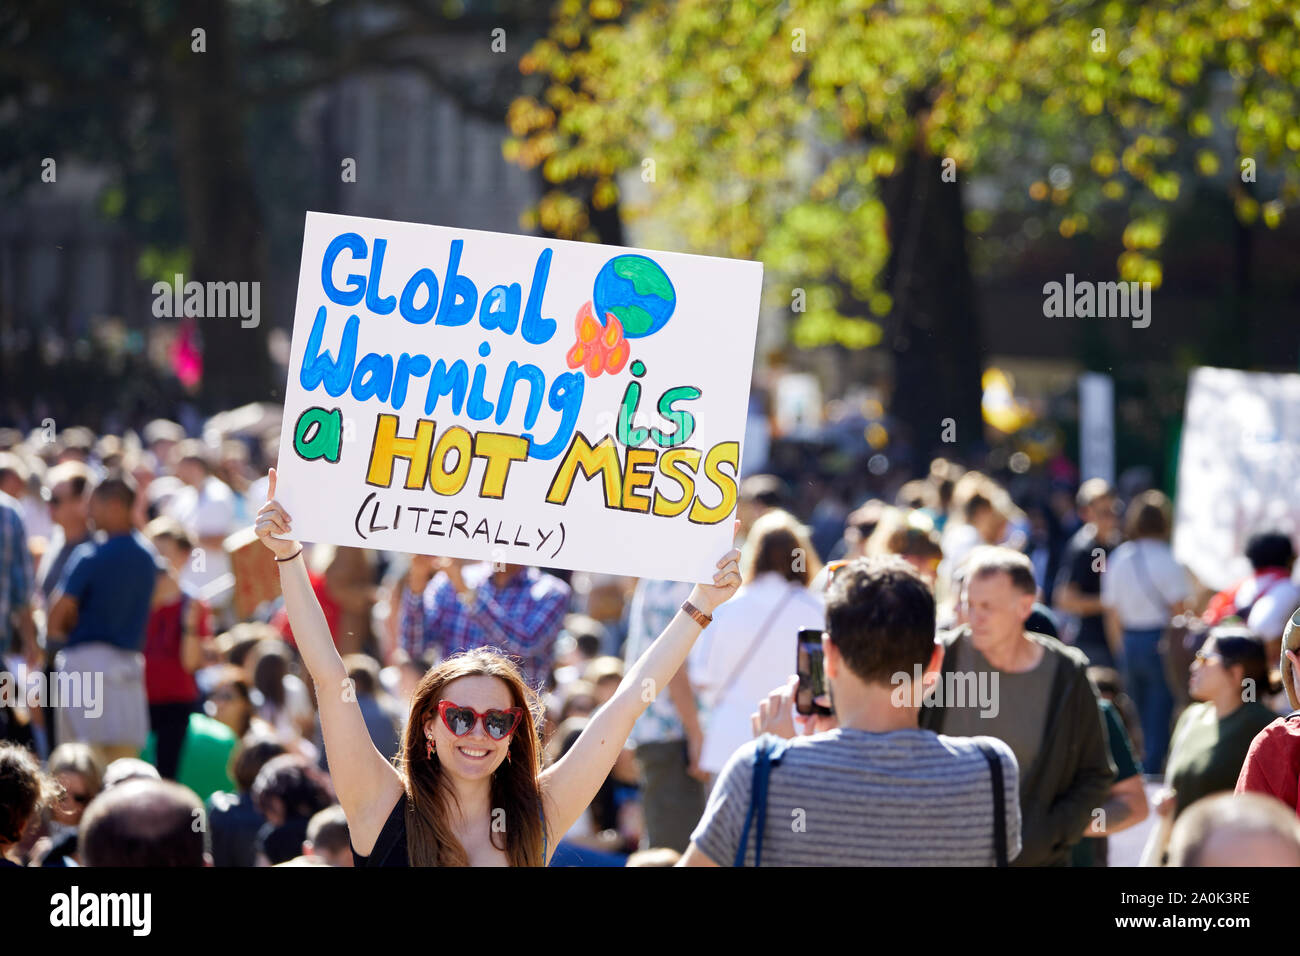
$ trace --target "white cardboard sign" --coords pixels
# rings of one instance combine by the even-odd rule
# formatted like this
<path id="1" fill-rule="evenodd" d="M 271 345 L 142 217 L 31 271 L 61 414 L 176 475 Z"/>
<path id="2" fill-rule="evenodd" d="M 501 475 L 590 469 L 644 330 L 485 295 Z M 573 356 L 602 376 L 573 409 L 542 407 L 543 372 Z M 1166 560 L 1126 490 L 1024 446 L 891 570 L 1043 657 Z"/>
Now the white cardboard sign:
<path id="1" fill-rule="evenodd" d="M 314 542 L 689 581 L 711 581 L 716 561 L 730 547 L 762 281 L 760 263 L 308 212 L 306 220 L 279 460 L 277 496 L 293 519 L 294 537 Z"/>

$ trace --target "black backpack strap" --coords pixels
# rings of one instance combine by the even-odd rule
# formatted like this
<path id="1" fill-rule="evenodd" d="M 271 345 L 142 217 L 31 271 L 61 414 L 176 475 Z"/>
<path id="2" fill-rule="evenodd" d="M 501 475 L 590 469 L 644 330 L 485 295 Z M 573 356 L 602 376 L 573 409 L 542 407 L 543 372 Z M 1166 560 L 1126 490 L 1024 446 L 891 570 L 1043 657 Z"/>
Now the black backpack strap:
<path id="1" fill-rule="evenodd" d="M 997 867 L 1008 867 L 1005 804 L 1002 762 L 996 750 L 990 745 L 982 741 L 974 741 L 989 765 L 993 789 L 994 821 L 994 844 Z"/>
<path id="2" fill-rule="evenodd" d="M 768 785 L 771 767 L 779 762 L 788 745 L 787 741 L 769 734 L 765 734 L 758 739 L 753 760 L 753 772 L 750 801 L 733 865 L 743 868 L 751 825 L 755 827 L 755 867 L 761 866 L 762 841 L 765 826 Z"/>

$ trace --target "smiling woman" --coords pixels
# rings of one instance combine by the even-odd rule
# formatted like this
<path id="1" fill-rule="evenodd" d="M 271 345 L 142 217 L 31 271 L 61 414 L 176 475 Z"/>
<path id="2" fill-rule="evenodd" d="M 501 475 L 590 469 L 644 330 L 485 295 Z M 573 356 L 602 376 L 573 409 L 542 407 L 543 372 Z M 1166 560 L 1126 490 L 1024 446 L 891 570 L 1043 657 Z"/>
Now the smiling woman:
<path id="1" fill-rule="evenodd" d="M 362 834 L 353 831 L 353 852 L 356 866 L 449 865 L 542 865 L 549 850 L 540 790 L 537 722 L 541 715 L 541 702 L 509 660 L 492 650 L 480 649 L 450 658 L 424 676 L 416 690 L 400 759 L 408 783 L 370 847 Z M 458 835 L 458 824 L 473 820 L 487 823 Z"/>
<path id="2" fill-rule="evenodd" d="M 288 615 L 298 646 L 315 682 L 327 757 L 338 797 L 348 821 L 357 866 L 547 865 L 558 838 L 568 831 L 590 804 L 615 763 L 635 723 L 651 702 L 643 688 L 666 688 L 712 613 L 739 588 L 738 550 L 732 549 L 718 561 L 712 583 L 696 585 L 681 610 L 626 675 L 611 699 L 596 713 L 566 756 L 544 770 L 540 766 L 538 730 L 541 703 L 512 660 L 489 648 L 480 648 L 451 656 L 423 677 L 414 693 L 404 739 L 394 767 L 376 750 L 302 561 L 302 547 L 290 538 L 292 520 L 274 498 L 277 478 L 274 468 L 269 475 L 267 499 L 257 516 L 256 533 L 277 558 Z"/>

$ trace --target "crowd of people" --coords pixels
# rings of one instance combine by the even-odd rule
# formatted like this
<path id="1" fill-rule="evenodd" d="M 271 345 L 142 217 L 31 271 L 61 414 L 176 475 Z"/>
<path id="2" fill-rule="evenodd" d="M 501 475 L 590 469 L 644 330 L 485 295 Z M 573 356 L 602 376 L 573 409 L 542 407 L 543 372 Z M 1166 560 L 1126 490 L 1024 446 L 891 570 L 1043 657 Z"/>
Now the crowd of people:
<path id="1" fill-rule="evenodd" d="M 939 458 L 926 473 L 863 484 L 801 473 L 748 475 L 741 484 L 734 551 L 718 557 L 715 580 L 697 584 L 298 543 L 275 495 L 278 422 L 252 433 L 190 437 L 181 425 L 161 419 L 125 435 L 0 431 L 0 866 L 251 865 L 1106 865 L 1108 837 L 1156 815 L 1144 859 L 1158 865 L 1300 863 L 1300 720 L 1294 719 L 1300 628 L 1292 538 L 1263 528 L 1244 547 L 1253 573 L 1215 594 L 1178 563 L 1170 547 L 1170 502 L 1159 490 L 1053 476 L 1037 489 Z M 797 715 L 796 634 L 820 632 L 829 707 Z M 240 613 L 236 554 L 265 546 L 274 556 L 275 595 Z M 1164 787 L 1149 801 L 1143 778 L 1163 775 Z"/>

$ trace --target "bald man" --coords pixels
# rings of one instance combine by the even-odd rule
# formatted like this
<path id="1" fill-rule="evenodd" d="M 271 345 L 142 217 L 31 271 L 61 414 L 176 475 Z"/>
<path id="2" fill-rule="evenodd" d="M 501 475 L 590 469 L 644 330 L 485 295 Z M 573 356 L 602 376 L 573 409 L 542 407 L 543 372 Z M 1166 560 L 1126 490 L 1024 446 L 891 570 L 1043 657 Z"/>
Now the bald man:
<path id="1" fill-rule="evenodd" d="M 1288 806 L 1273 798 L 1251 793 L 1241 794 L 1224 793 L 1199 800 L 1180 815 L 1172 830 L 1169 847 L 1169 865 L 1185 867 L 1300 867 L 1300 823 Z"/>

